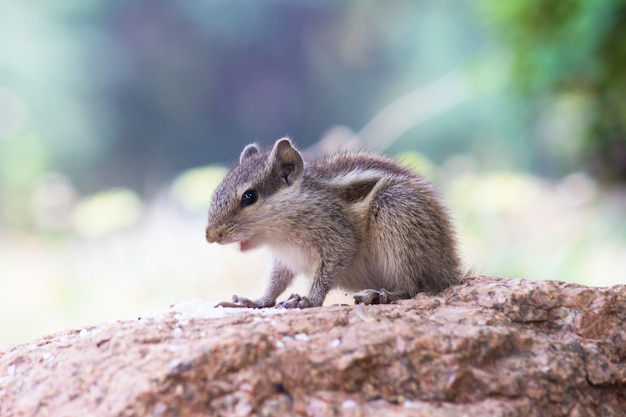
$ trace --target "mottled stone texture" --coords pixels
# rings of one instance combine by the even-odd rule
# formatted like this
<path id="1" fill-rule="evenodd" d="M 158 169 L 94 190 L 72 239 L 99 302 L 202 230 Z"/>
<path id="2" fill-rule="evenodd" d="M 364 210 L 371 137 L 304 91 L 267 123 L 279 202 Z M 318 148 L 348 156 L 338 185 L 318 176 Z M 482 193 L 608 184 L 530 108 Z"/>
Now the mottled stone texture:
<path id="1" fill-rule="evenodd" d="M 458 416 L 626 416 L 626 285 L 598 289 L 571 284 L 481 277 L 470 279 L 436 296 L 421 295 L 394 305 L 370 306 L 334 306 L 269 314 L 255 310 L 237 310 L 222 318 L 189 318 L 173 311 L 163 317 L 121 322 L 64 332 L 0 351 L 0 416 L 181 416 L 339 416 Z"/>

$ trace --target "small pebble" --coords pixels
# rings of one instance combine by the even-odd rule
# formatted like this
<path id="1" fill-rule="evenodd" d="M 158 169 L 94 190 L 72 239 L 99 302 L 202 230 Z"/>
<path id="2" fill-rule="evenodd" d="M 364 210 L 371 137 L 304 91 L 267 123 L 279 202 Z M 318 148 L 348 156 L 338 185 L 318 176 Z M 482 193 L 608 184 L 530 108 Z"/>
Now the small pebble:
<path id="1" fill-rule="evenodd" d="M 355 408 L 357 404 L 356 403 L 355 401 L 351 400 L 344 400 L 342 404 L 342 408 Z"/>
<path id="2" fill-rule="evenodd" d="M 295 335 L 295 339 L 299 341 L 308 341 L 309 339 L 308 335 L 307 335 L 303 333 L 298 333 L 296 334 Z"/>

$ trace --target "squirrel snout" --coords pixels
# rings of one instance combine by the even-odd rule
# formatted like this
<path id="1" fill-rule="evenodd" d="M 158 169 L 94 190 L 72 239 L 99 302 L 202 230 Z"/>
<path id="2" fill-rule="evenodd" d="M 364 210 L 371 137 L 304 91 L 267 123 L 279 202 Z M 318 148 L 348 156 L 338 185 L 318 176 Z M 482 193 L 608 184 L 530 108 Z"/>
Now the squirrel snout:
<path id="1" fill-rule="evenodd" d="M 218 242 L 223 239 L 224 234 L 221 228 L 212 228 L 208 225 L 206 228 L 206 239 L 208 243 L 214 243 Z"/>

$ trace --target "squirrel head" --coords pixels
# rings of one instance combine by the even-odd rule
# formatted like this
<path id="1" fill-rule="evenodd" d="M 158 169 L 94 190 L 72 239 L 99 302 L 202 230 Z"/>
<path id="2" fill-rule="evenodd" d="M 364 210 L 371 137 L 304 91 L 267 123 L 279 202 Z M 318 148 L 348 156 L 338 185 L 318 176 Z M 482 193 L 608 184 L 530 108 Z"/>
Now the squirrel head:
<path id="1" fill-rule="evenodd" d="M 263 151 L 255 144 L 247 145 L 241 153 L 238 164 L 229 172 L 213 194 L 206 230 L 206 238 L 209 243 L 227 243 L 240 242 L 242 251 L 261 245 L 273 233 L 280 232 L 271 230 L 271 223 L 268 219 L 279 217 L 285 208 L 275 196 L 286 191 L 297 191 L 304 171 L 304 163 L 301 155 L 293 146 L 288 138 L 278 139 L 270 151 Z"/>

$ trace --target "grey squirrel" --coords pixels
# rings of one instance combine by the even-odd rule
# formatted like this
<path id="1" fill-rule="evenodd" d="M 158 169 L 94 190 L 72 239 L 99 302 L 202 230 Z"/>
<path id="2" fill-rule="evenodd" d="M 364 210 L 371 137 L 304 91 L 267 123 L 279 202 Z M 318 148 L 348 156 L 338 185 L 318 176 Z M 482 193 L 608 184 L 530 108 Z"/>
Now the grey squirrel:
<path id="1" fill-rule="evenodd" d="M 388 158 L 370 153 L 342 153 L 306 162 L 288 138 L 277 140 L 271 150 L 262 150 L 255 144 L 247 145 L 240 154 L 239 164 L 232 169 L 214 192 L 209 212 L 206 236 L 207 242 L 225 244 L 239 242 L 242 251 L 262 246 L 268 247 L 275 259 L 266 292 L 261 298 L 254 300 L 234 295 L 231 303 L 220 303 L 224 306 L 261 308 L 273 306 L 299 272 L 313 278 L 309 296 L 293 295 L 278 305 L 289 308 L 304 308 L 322 305 L 329 290 L 337 288 L 355 292 L 355 302 L 367 304 L 386 303 L 415 296 L 419 292 L 439 292 L 457 281 L 462 275 L 455 235 L 447 210 L 432 185 L 420 175 Z"/>

